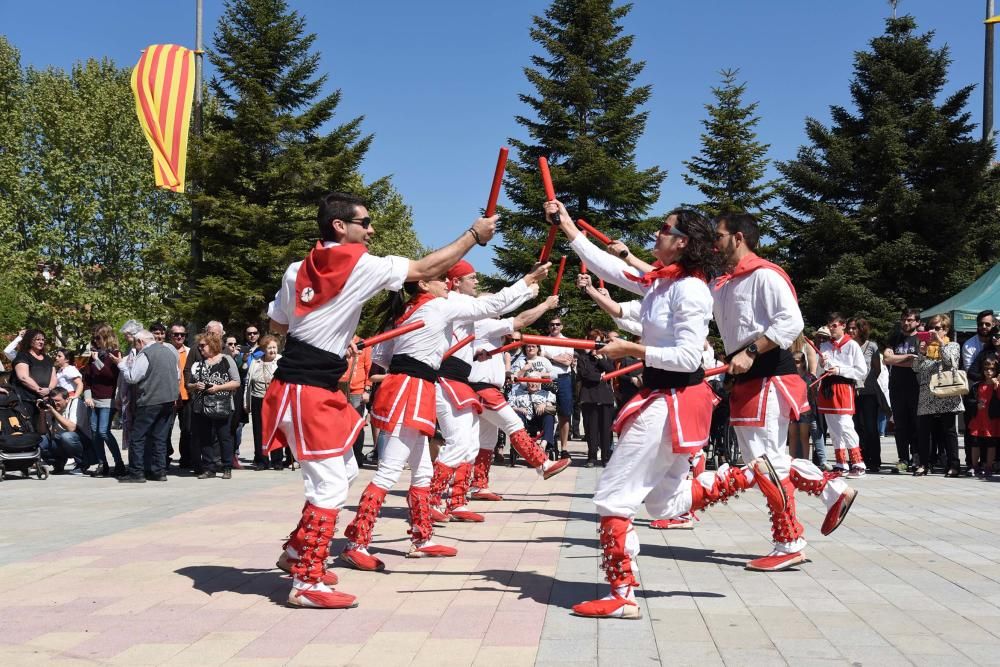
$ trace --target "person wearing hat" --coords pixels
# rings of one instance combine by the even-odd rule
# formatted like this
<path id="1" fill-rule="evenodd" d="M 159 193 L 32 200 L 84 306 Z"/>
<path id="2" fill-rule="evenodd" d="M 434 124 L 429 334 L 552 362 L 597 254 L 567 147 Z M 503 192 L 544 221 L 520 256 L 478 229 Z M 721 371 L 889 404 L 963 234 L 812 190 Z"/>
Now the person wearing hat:
<path id="1" fill-rule="evenodd" d="M 455 508 L 469 490 L 473 500 L 501 501 L 502 497 L 489 490 L 489 473 L 500 428 L 505 432 L 514 450 L 546 480 L 570 466 L 570 460 L 548 461 L 545 452 L 529 434 L 518 415 L 507 403 L 502 391 L 505 380 L 506 370 L 502 354 L 490 356 L 487 351 L 501 347 L 504 338 L 534 323 L 545 313 L 557 307 L 560 300 L 553 294 L 537 305 L 511 318 L 488 318 L 474 322 L 475 341 L 467 347 L 472 360 L 468 383 L 478 395 L 483 409 L 477 417 L 478 436 L 473 448 L 465 452 L 463 465 L 471 466 L 471 480 L 466 484 L 466 475 L 455 474 L 450 503 Z M 452 292 L 474 297 L 478 291 L 478 282 L 475 270 L 468 262 L 462 261 L 448 273 Z M 445 448 L 437 461 L 446 463 L 453 454 Z"/>
<path id="2" fill-rule="evenodd" d="M 279 290 L 268 308 L 271 331 L 287 335 L 287 343 L 261 404 L 263 447 L 268 452 L 288 446 L 300 464 L 306 500 L 298 523 L 284 547 L 276 566 L 292 575 L 292 586 L 287 599 L 289 605 L 313 608 L 349 608 L 357 605 L 355 596 L 332 590 L 338 577 L 327 570 L 326 560 L 340 510 L 347 499 L 350 480 L 358 474 L 351 447 L 364 424 L 337 384 L 348 367 L 347 357 L 358 352 L 351 343 L 365 303 L 383 290 L 398 291 L 408 282 L 430 280 L 446 271 L 476 244 L 485 245 L 495 233 L 496 216 L 478 219 L 452 243 L 416 261 L 397 256 L 377 257 L 366 252 L 376 230 L 364 202 L 354 196 L 337 192 L 325 194 L 319 202 L 317 220 L 320 240 L 302 261 L 292 263 L 284 273 Z"/>

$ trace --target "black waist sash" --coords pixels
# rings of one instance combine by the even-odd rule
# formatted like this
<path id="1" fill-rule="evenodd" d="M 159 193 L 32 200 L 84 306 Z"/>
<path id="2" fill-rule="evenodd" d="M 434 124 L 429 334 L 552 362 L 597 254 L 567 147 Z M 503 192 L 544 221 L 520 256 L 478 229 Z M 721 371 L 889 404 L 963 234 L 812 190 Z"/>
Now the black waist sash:
<path id="1" fill-rule="evenodd" d="M 336 391 L 340 379 L 348 369 L 348 362 L 339 355 L 323 350 L 289 335 L 282 357 L 278 361 L 274 377 L 286 383 L 314 386 Z"/>
<path id="2" fill-rule="evenodd" d="M 779 348 L 775 348 L 764 353 L 759 354 L 754 360 L 750 369 L 745 373 L 733 376 L 736 383 L 753 379 L 796 374 L 794 359 L 790 351 Z M 735 352 L 730 358 L 736 354 Z"/>
<path id="3" fill-rule="evenodd" d="M 485 382 L 468 382 L 469 386 L 477 392 L 490 389 L 494 389 L 502 392 L 502 387 L 499 387 L 491 383 Z"/>
<path id="4" fill-rule="evenodd" d="M 472 368 L 470 364 L 453 356 L 443 360 L 438 373 L 440 377 L 461 382 L 468 384 L 470 374 Z"/>
<path id="5" fill-rule="evenodd" d="M 833 399 L 833 386 L 837 384 L 845 384 L 853 386 L 855 385 L 855 381 L 839 375 L 828 375 L 821 380 L 820 387 L 820 392 L 823 397 L 827 399 Z"/>
<path id="6" fill-rule="evenodd" d="M 388 370 L 388 374 L 403 374 L 433 383 L 437 381 L 438 375 L 438 371 L 434 369 L 430 366 L 408 355 L 394 355 L 391 360 Z"/>
<path id="7" fill-rule="evenodd" d="M 698 384 L 704 380 L 704 370 L 700 368 L 694 372 L 689 373 L 663 370 L 646 366 L 643 370 L 642 378 L 643 380 L 643 387 L 655 390 L 662 389 L 667 389 L 682 388 Z"/>

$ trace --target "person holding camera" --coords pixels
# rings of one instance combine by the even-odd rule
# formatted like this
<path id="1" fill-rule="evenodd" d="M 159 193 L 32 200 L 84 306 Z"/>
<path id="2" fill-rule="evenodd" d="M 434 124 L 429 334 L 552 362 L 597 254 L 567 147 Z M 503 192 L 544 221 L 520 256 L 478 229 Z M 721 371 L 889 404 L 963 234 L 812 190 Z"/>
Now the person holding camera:
<path id="1" fill-rule="evenodd" d="M 117 340 L 112 328 L 106 323 L 100 323 L 93 328 L 88 360 L 82 371 L 83 385 L 83 399 L 90 412 L 90 429 L 94 460 L 98 465 L 91 475 L 121 477 L 127 473 L 119 444 L 111 430 L 111 423 L 114 411 L 114 401 L 119 375 L 118 366 L 110 361 L 109 356 L 118 349 Z M 112 473 L 105 451 L 105 444 L 111 452 L 115 466 Z"/>
<path id="2" fill-rule="evenodd" d="M 83 428 L 82 420 L 77 421 L 81 400 L 77 397 L 70 398 L 69 393 L 64 387 L 54 387 L 49 395 L 36 401 L 36 405 L 40 412 L 39 431 L 42 435 L 41 448 L 43 457 L 53 466 L 53 474 L 62 474 L 83 475 L 86 469 L 85 452 L 90 446 L 90 438 Z M 76 466 L 68 471 L 64 470 L 69 458 L 75 458 Z"/>
<path id="3" fill-rule="evenodd" d="M 231 479 L 234 446 L 233 435 L 230 423 L 234 409 L 233 394 L 240 389 L 241 383 L 238 368 L 232 356 L 223 353 L 221 337 L 214 333 L 203 333 L 196 338 L 200 359 L 193 363 L 186 378 L 188 390 L 193 400 L 191 428 L 195 446 L 202 453 L 198 479 L 214 478 L 221 471 L 223 479 Z"/>
<path id="4" fill-rule="evenodd" d="M 133 399 L 128 406 L 132 416 L 128 442 L 129 459 L 127 475 L 118 480 L 124 483 L 144 483 L 147 466 L 152 481 L 166 481 L 167 446 L 170 435 L 169 431 L 175 403 L 179 395 L 177 351 L 171 346 L 156 342 L 152 333 L 147 330 L 141 330 L 134 335 L 134 354 L 123 358 L 118 350 L 108 356 L 118 366 L 123 380 L 133 391 Z"/>

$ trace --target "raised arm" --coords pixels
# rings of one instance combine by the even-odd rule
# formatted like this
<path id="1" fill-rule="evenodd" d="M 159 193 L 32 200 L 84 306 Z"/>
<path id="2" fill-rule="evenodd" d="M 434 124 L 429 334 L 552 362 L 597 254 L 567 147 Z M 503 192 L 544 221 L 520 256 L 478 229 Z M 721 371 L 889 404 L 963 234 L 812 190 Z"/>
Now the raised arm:
<path id="1" fill-rule="evenodd" d="M 548 297 L 541 303 L 528 310 L 524 311 L 513 318 L 513 329 L 518 330 L 531 325 L 541 317 L 546 312 L 559 306 L 559 298 L 556 294 Z"/>
<path id="2" fill-rule="evenodd" d="M 623 313 L 622 307 L 606 293 L 593 286 L 591 276 L 587 274 L 579 274 L 577 281 L 577 287 L 581 289 L 605 312 L 614 318 L 618 318 L 622 317 Z"/>
<path id="3" fill-rule="evenodd" d="M 494 234 L 498 216 L 494 215 L 486 218 L 478 218 L 470 228 L 464 231 L 461 236 L 450 244 L 429 254 L 421 259 L 410 262 L 406 282 L 431 279 L 443 275 L 469 251 L 476 244 L 484 246 L 491 240 Z"/>

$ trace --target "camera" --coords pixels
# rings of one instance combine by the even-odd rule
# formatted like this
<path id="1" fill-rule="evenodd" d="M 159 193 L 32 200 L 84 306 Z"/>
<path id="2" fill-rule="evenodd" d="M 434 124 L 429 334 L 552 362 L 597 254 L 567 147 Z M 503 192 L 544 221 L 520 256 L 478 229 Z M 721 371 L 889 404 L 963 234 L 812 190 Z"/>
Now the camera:
<path id="1" fill-rule="evenodd" d="M 46 398 L 41 398 L 36 400 L 36 405 L 39 409 L 43 409 L 49 406 L 55 407 L 55 404 L 52 398 L 48 397 L 44 397 Z"/>

